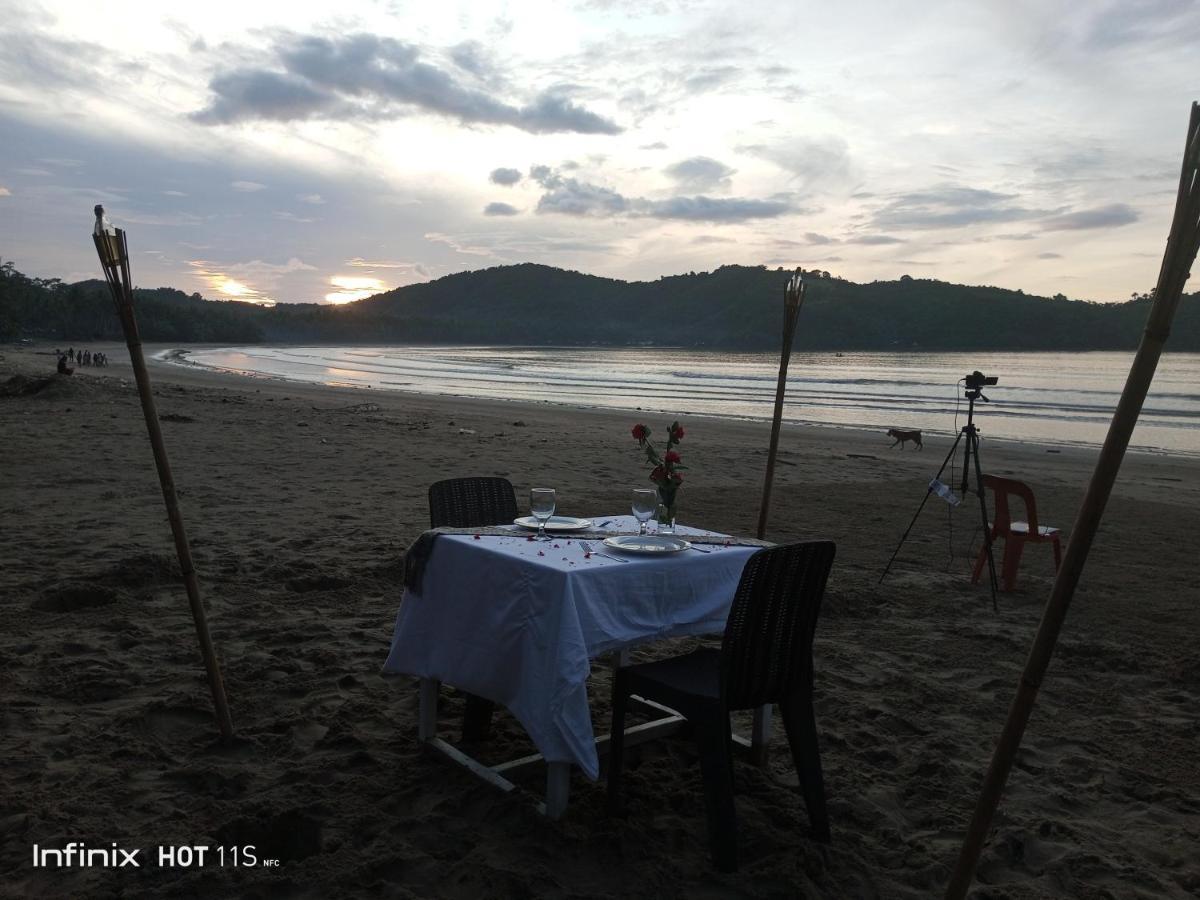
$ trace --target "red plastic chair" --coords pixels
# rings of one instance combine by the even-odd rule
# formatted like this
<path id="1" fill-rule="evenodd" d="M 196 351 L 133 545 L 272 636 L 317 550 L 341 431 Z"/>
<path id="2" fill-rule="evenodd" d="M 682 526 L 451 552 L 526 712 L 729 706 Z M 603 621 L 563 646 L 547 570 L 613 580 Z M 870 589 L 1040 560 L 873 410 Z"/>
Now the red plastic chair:
<path id="1" fill-rule="evenodd" d="M 984 474 L 983 485 L 993 492 L 993 523 L 991 527 L 991 539 L 993 547 L 998 539 L 1003 538 L 1005 542 L 1001 577 L 1004 591 L 1013 591 L 1023 550 L 1026 543 L 1050 543 L 1053 549 L 1056 572 L 1061 562 L 1061 548 L 1059 528 L 1038 525 L 1035 499 L 1032 490 L 1020 481 Z M 987 558 L 987 544 L 984 544 L 975 563 L 971 583 L 978 583 Z M 1019 498 L 1025 505 L 1026 521 L 1013 520 L 1011 516 L 1010 497 Z"/>

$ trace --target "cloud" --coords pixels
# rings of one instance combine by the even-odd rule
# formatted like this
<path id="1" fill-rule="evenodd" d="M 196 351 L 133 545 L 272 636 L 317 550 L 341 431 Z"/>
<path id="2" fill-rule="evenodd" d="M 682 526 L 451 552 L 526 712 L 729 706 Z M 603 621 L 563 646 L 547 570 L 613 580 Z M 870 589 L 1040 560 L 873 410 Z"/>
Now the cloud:
<path id="1" fill-rule="evenodd" d="M 632 217 L 711 222 L 733 222 L 764 218 L 773 218 L 795 210 L 784 200 L 762 200 L 742 198 L 713 198 L 701 195 L 672 197 L 664 200 L 652 200 L 644 198 L 628 198 L 613 189 L 565 177 L 551 167 L 541 165 L 530 168 L 530 177 L 545 189 L 536 208 L 537 213 L 599 218 L 627 215 Z"/>
<path id="2" fill-rule="evenodd" d="M 733 238 L 713 235 L 701 235 L 692 239 L 690 243 L 694 245 L 704 245 L 724 243 L 737 243 Z"/>
<path id="3" fill-rule="evenodd" d="M 1082 42 L 1084 49 L 1094 52 L 1118 48 L 1137 47 L 1147 52 L 1159 47 L 1183 46 L 1191 48 L 1200 40 L 1200 24 L 1194 16 L 1194 4 L 1181 0 L 1140 0 L 1140 2 L 1115 3 L 1104 5 L 1089 23 Z"/>
<path id="4" fill-rule="evenodd" d="M 471 244 L 455 236 L 439 232 L 427 232 L 423 237 L 431 242 L 444 244 L 460 254 L 496 258 L 496 254 L 489 248 Z"/>
<path id="5" fill-rule="evenodd" d="M 231 182 L 230 187 L 235 191 L 245 193 L 251 193 L 265 190 L 267 186 L 258 182 L 240 180 Z"/>
<path id="6" fill-rule="evenodd" d="M 1061 259 L 1062 255 L 1055 252 L 1042 252 L 1037 254 L 1037 259 Z"/>
<path id="7" fill-rule="evenodd" d="M 284 221 L 299 223 L 313 223 L 319 220 L 312 217 L 303 217 L 289 211 L 275 211 L 273 214 L 275 218 Z"/>
<path id="8" fill-rule="evenodd" d="M 314 205 L 322 205 L 326 202 L 320 194 L 316 193 L 309 194 L 300 194 L 296 195 L 296 199 L 302 202 Z"/>
<path id="9" fill-rule="evenodd" d="M 724 66 L 713 66 L 699 69 L 687 76 L 684 80 L 684 87 L 689 93 L 694 94 L 711 91 L 735 79 L 740 72 L 739 68 L 729 65 Z"/>
<path id="10" fill-rule="evenodd" d="M 904 240 L 892 236 L 872 234 L 849 237 L 845 239 L 846 243 L 866 245 L 887 245 L 904 243 Z"/>
<path id="11" fill-rule="evenodd" d="M 418 269 L 423 268 L 418 265 L 410 262 L 383 260 L 367 260 L 360 257 L 354 257 L 346 261 L 345 265 L 356 268 L 385 269 Z"/>
<path id="12" fill-rule="evenodd" d="M 804 236 L 805 241 L 810 244 L 821 245 L 837 243 L 837 239 L 828 236 L 813 232 L 807 232 Z"/>
<path id="13" fill-rule="evenodd" d="M 954 228 L 976 224 L 998 223 L 1039 218 L 1046 215 L 1045 211 L 1021 207 L 1013 204 L 1014 195 L 952 185 L 939 185 L 928 189 L 902 194 L 876 211 L 872 218 L 873 225 L 881 230 Z"/>
<path id="14" fill-rule="evenodd" d="M 0 186 L 0 197 L 11 196 L 11 191 L 7 188 L 3 186 Z"/>
<path id="15" fill-rule="evenodd" d="M 629 200 L 611 189 L 555 175 L 542 178 L 534 176 L 547 190 L 538 201 L 537 213 L 555 213 L 578 216 L 609 216 L 630 212 Z"/>
<path id="16" fill-rule="evenodd" d="M 1133 223 L 1139 220 L 1138 212 L 1128 205 L 1119 202 L 1091 209 L 1055 216 L 1041 223 L 1044 230 L 1081 230 L 1116 227 Z"/>
<path id="17" fill-rule="evenodd" d="M 485 207 L 483 213 L 486 216 L 513 216 L 518 215 L 520 211 L 515 207 L 509 204 L 501 202 L 491 202 Z"/>
<path id="18" fill-rule="evenodd" d="M 450 48 L 448 56 L 457 66 L 472 75 L 481 77 L 493 74 L 493 68 L 483 45 L 476 41 L 467 41 Z"/>
<path id="19" fill-rule="evenodd" d="M 8 86 L 35 85 L 43 90 L 52 91 L 67 88 L 90 88 L 97 72 L 110 57 L 110 51 L 100 44 L 61 38 L 50 34 L 45 27 L 53 24 L 53 17 L 43 18 L 23 15 L 22 6 L 34 6 L 30 4 L 0 3 L 0 21 L 3 25 L 3 44 L 0 48 L 0 82 Z"/>
<path id="20" fill-rule="evenodd" d="M 668 149 L 668 145 L 663 142 L 660 141 L 640 146 L 639 149 L 646 150 L 663 150 Z"/>
<path id="21" fill-rule="evenodd" d="M 735 198 L 712 198 L 704 196 L 677 197 L 662 201 L 639 201 L 639 208 L 644 214 L 655 218 L 713 222 L 732 222 L 763 218 L 774 218 L 791 211 L 789 205 L 782 201 Z"/>
<path id="22" fill-rule="evenodd" d="M 687 191 L 701 192 L 719 189 L 728 189 L 730 185 L 730 178 L 736 171 L 711 157 L 697 156 L 674 163 L 663 170 L 666 175 L 674 180 L 680 189 Z"/>
<path id="23" fill-rule="evenodd" d="M 521 172 L 517 169 L 500 167 L 493 170 L 489 175 L 489 182 L 503 186 L 511 186 L 517 184 L 523 177 Z"/>
<path id="24" fill-rule="evenodd" d="M 228 124 L 241 121 L 263 120 L 280 122 L 318 118 L 354 118 L 356 107 L 341 100 L 333 93 L 321 90 L 295 76 L 271 71 L 242 69 L 217 75 L 210 81 L 209 88 L 215 96 L 207 108 L 190 114 L 193 120 L 204 125 Z"/>
<path id="25" fill-rule="evenodd" d="M 807 185 L 828 181 L 840 181 L 849 178 L 852 169 L 851 158 L 848 145 L 844 139 L 834 136 L 817 138 L 798 137 L 776 143 L 766 144 L 761 143 L 741 145 L 736 148 L 739 152 L 773 163 Z"/>
<path id="26" fill-rule="evenodd" d="M 619 134 L 623 129 L 614 122 L 572 102 L 566 87 L 546 89 L 521 105 L 510 104 L 463 80 L 458 75 L 423 60 L 421 47 L 363 32 L 332 38 L 288 34 L 278 37 L 268 66 L 243 66 L 216 74 L 208 85 L 213 96 L 207 107 L 192 114 L 193 121 L 211 125 L 260 120 L 285 121 L 314 119 L 367 121 L 402 118 L 416 111 L 451 118 L 465 124 L 505 125 L 536 134 L 563 132 L 590 134 Z M 450 53 L 459 69 L 472 76 L 480 68 L 478 54 L 461 45 Z"/>

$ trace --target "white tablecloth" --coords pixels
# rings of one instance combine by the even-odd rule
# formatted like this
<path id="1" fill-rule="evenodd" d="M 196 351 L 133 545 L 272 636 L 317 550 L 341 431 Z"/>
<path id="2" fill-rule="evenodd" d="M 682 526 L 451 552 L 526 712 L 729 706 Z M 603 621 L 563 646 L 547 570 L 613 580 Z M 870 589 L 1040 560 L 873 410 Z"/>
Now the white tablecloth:
<path id="1" fill-rule="evenodd" d="M 420 593 L 406 592 L 398 611 L 391 650 L 383 671 L 433 678 L 505 705 L 523 725 L 547 762 L 574 762 L 593 780 L 599 771 L 586 687 L 591 658 L 614 650 L 670 636 L 722 632 L 736 585 L 754 547 L 706 545 L 707 553 L 690 550 L 664 557 L 629 556 L 626 564 L 595 555 L 585 559 L 578 535 L 561 536 L 550 542 L 532 542 L 522 533 L 512 537 L 439 535 L 426 566 Z M 606 530 L 636 531 L 636 522 L 631 516 L 613 517 Z M 681 535 L 701 532 L 681 527 Z"/>

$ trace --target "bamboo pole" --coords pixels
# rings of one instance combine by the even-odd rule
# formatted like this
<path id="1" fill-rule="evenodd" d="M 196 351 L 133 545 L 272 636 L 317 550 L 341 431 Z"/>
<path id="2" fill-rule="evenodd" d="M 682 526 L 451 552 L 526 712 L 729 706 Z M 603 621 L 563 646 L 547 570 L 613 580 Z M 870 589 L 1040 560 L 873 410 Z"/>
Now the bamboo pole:
<path id="1" fill-rule="evenodd" d="M 1170 329 L 1185 284 L 1200 246 L 1200 105 L 1193 102 L 1175 212 L 1147 322 L 1126 383 L 1072 531 L 1065 554 L 990 765 L 955 868 L 946 891 L 946 900 L 962 900 L 969 888 L 985 840 L 1073 596 Z"/>
<path id="2" fill-rule="evenodd" d="M 188 540 L 169 463 L 132 305 L 132 294 L 125 231 L 118 229 L 111 233 L 104 228 L 102 207 L 96 206 L 97 219 L 94 240 L 119 316 L 128 348 L 165 504 L 215 707 L 216 716 L 223 740 L 228 743 L 233 738 L 233 728 L 219 663 L 209 630 Z"/>
<path id="3" fill-rule="evenodd" d="M 803 280 L 801 269 L 796 269 L 785 289 L 782 346 L 768 456 L 756 536 L 760 540 L 764 538 L 769 510 L 786 387 L 786 380 L 798 314 L 806 293 L 807 287 Z"/>

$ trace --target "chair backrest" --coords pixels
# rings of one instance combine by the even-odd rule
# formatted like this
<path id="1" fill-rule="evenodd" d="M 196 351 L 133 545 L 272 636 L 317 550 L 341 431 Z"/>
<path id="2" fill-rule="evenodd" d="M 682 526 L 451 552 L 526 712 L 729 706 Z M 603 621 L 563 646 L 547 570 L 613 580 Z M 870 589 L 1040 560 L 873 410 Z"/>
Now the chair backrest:
<path id="1" fill-rule="evenodd" d="M 460 527 L 464 528 L 508 524 L 519 516 L 513 485 L 507 479 L 500 477 L 470 477 L 444 480 L 435 483 L 429 488 L 428 497 L 431 527 Z"/>
<path id="2" fill-rule="evenodd" d="M 1032 490 L 1024 483 L 1016 480 L 984 474 L 983 483 L 986 488 L 992 491 L 994 502 L 993 521 L 995 534 L 1007 534 L 1011 531 L 1012 513 L 1011 497 L 1017 497 L 1023 502 L 1030 535 L 1036 536 L 1038 532 L 1036 505 Z"/>
<path id="3" fill-rule="evenodd" d="M 721 690 L 728 709 L 744 709 L 779 701 L 803 690 L 812 690 L 812 644 L 820 606 L 837 547 L 832 541 L 809 541 L 760 550 L 747 560 L 727 621 L 721 652 Z"/>

